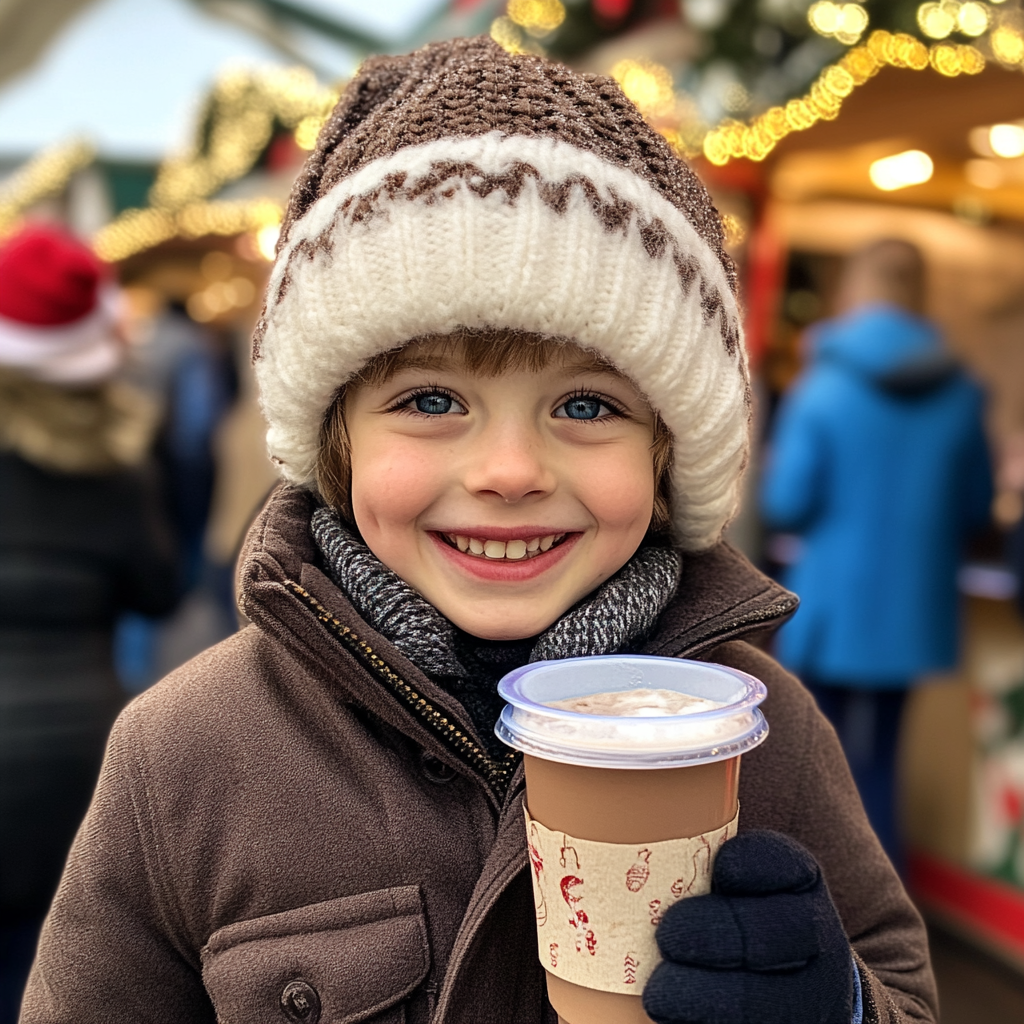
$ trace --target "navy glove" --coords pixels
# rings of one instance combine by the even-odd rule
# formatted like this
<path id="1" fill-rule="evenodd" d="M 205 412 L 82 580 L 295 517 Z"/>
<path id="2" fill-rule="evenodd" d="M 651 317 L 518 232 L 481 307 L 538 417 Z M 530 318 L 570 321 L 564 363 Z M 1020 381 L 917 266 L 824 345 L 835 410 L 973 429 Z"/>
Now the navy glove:
<path id="1" fill-rule="evenodd" d="M 667 911 L 655 935 L 664 960 L 655 970 L 642 993 L 645 1011 L 658 1024 L 851 1024 L 853 1009 L 853 964 L 850 946 L 818 865 L 812 855 L 794 840 L 773 831 L 750 831 L 724 844 L 714 864 L 711 894 L 680 900 Z"/>

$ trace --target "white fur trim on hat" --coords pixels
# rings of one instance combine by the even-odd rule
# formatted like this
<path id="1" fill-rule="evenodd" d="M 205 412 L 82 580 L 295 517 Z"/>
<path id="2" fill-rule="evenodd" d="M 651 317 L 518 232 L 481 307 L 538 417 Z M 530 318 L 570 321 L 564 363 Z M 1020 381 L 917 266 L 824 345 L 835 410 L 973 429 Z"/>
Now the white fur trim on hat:
<path id="1" fill-rule="evenodd" d="M 693 551 L 713 545 L 735 510 L 747 448 L 749 392 L 738 310 L 722 265 L 683 214 L 641 177 L 559 139 L 494 134 L 449 138 L 401 150 L 370 163 L 337 184 L 293 225 L 274 267 L 253 352 L 271 454 L 288 480 L 312 486 L 322 419 L 338 389 L 371 358 L 423 335 L 448 333 L 457 328 L 508 328 L 571 340 L 602 355 L 637 383 L 674 435 L 673 520 L 677 541 Z"/>
<path id="2" fill-rule="evenodd" d="M 122 365 L 125 354 L 124 346 L 115 335 L 115 317 L 116 295 L 110 288 L 100 292 L 96 307 L 87 315 L 66 325 L 50 326 L 35 325 L 0 316 L 0 365 L 14 369 L 39 381 L 63 385 L 88 385 L 98 383 L 111 377 Z"/>

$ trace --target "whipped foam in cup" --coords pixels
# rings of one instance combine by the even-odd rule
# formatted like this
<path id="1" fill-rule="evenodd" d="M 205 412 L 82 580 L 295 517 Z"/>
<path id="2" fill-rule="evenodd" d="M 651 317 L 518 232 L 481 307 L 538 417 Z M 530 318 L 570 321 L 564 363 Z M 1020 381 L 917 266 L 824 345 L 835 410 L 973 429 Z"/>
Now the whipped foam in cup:
<path id="1" fill-rule="evenodd" d="M 701 710 L 708 710 L 721 706 L 718 702 L 687 694 L 676 690 L 642 688 L 575 697 L 547 703 L 549 707 L 591 715 L 634 717 L 661 717 L 671 715 L 688 714 Z"/>
<path id="2" fill-rule="evenodd" d="M 738 670 L 707 662 L 639 655 L 611 655 L 532 663 L 510 673 L 499 682 L 498 692 L 507 702 L 494 732 L 507 745 L 539 758 L 590 767 L 656 769 L 702 764 L 734 757 L 762 743 L 769 729 L 758 706 L 768 694 L 762 682 Z"/>

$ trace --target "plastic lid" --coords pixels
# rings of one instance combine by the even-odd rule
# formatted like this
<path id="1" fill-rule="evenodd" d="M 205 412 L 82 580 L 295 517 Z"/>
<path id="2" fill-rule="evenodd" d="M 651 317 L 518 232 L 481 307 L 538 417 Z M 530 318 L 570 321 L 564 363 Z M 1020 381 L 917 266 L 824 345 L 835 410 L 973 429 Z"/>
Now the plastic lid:
<path id="1" fill-rule="evenodd" d="M 707 662 L 637 655 L 611 655 L 532 663 L 508 674 L 498 683 L 498 693 L 508 702 L 495 728 L 496 735 L 509 746 L 546 760 L 603 768 L 654 769 L 707 763 L 734 757 L 762 743 L 769 728 L 758 706 L 768 694 L 762 682 L 739 670 Z M 715 702 L 713 708 L 702 707 L 679 715 L 639 716 L 600 716 L 549 707 L 548 703 L 582 696 L 644 688 L 673 690 Z"/>

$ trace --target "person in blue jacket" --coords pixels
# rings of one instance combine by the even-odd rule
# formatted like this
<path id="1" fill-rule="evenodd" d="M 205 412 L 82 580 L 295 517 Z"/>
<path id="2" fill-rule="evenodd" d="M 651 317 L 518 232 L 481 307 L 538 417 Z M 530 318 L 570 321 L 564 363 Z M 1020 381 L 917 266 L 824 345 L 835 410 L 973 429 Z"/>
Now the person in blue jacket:
<path id="1" fill-rule="evenodd" d="M 925 269 L 918 249 L 903 241 L 882 240 L 854 255 L 844 271 L 839 316 L 811 330 L 809 367 L 780 404 L 762 488 L 762 512 L 770 528 L 800 535 L 800 553 L 784 581 L 801 597 L 801 609 L 779 634 L 779 659 L 809 685 L 838 732 L 873 827 L 895 864 L 900 862 L 894 805 L 895 759 L 901 713 L 907 691 L 922 675 L 954 667 L 958 653 L 957 569 L 965 538 L 987 522 L 992 494 L 990 459 L 983 428 L 983 394 L 944 349 L 937 329 L 920 315 Z"/>

